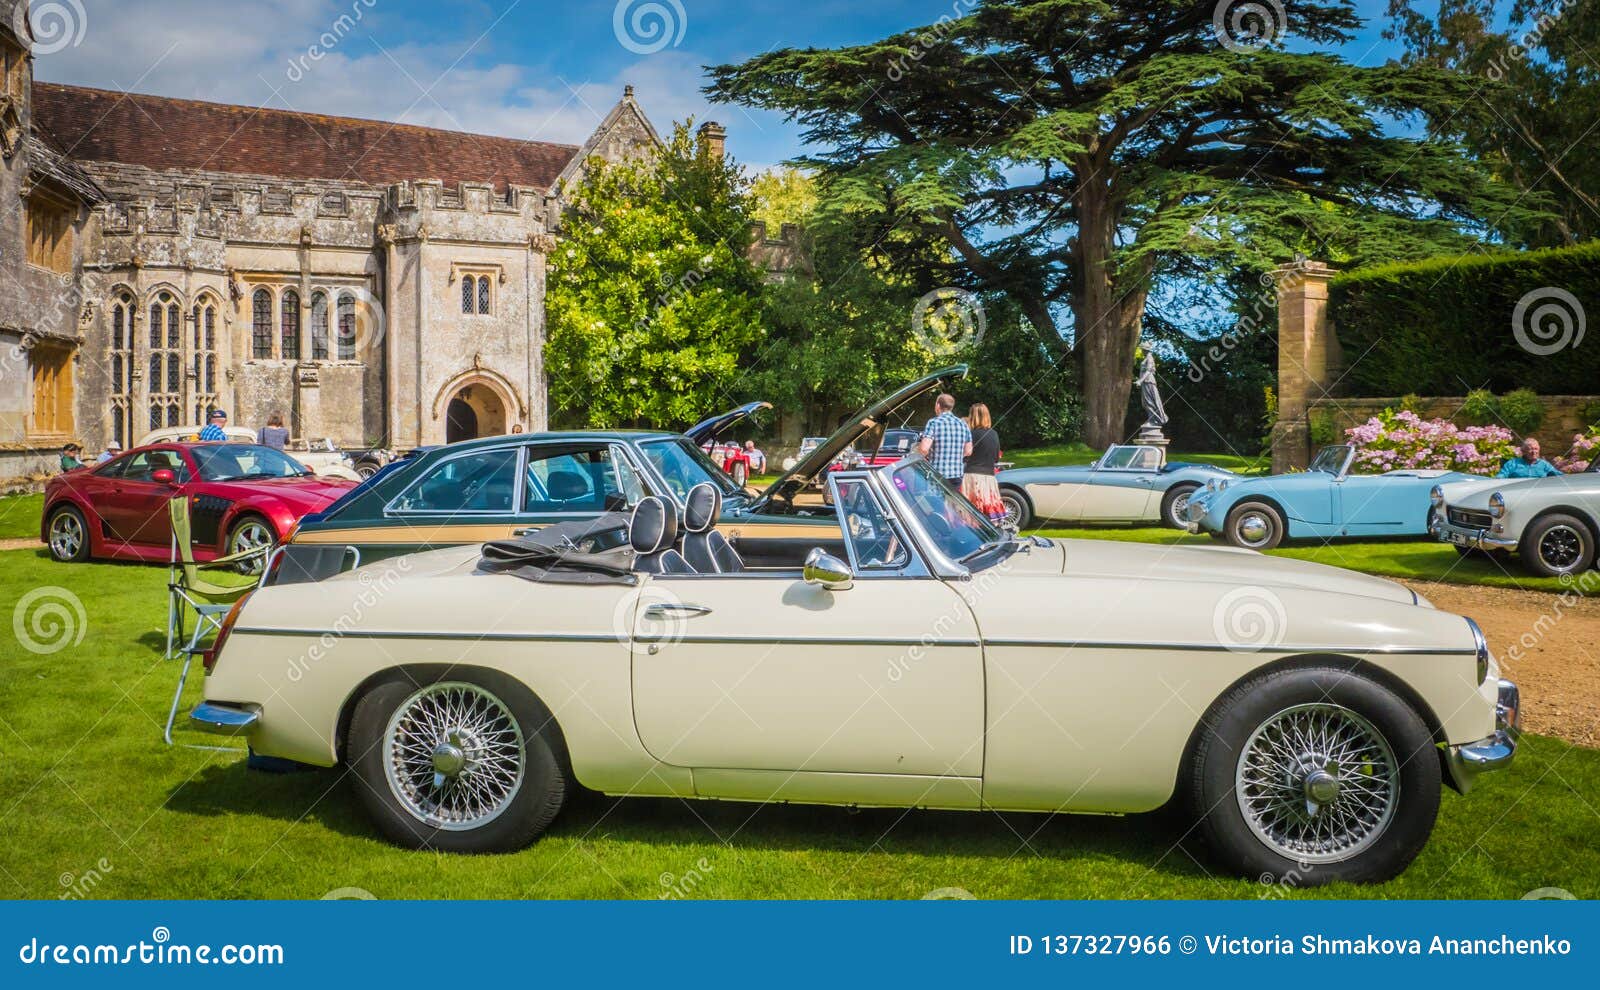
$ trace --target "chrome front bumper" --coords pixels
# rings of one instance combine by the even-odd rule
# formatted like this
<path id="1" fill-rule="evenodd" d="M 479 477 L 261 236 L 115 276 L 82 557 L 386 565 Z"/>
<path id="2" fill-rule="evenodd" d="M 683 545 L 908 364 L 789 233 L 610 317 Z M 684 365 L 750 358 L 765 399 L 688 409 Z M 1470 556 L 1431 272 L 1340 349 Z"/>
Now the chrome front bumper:
<path id="1" fill-rule="evenodd" d="M 192 727 L 208 733 L 231 736 L 246 733 L 254 727 L 260 716 L 260 711 L 217 702 L 203 702 L 191 711 L 189 718 Z"/>
<path id="2" fill-rule="evenodd" d="M 1455 789 L 1464 794 L 1470 790 L 1478 774 L 1501 769 L 1509 765 L 1514 758 L 1520 734 L 1520 695 L 1517 687 L 1513 682 L 1503 679 L 1498 682 L 1498 697 L 1496 707 L 1496 731 L 1490 736 L 1472 743 L 1443 747 L 1448 774 Z"/>
<path id="3" fill-rule="evenodd" d="M 1436 520 L 1429 530 L 1439 541 L 1477 550 L 1516 552 L 1518 540 L 1491 535 L 1488 530 L 1460 527 L 1445 521 Z"/>

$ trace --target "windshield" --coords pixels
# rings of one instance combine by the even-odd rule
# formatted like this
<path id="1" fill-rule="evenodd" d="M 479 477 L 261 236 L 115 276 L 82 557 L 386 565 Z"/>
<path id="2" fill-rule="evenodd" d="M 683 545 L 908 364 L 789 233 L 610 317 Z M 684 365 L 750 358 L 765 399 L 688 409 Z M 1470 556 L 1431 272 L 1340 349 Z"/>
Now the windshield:
<path id="1" fill-rule="evenodd" d="M 200 477 L 207 481 L 228 481 L 261 478 L 297 477 L 309 473 L 308 469 L 292 458 L 272 448 L 251 444 L 215 444 L 191 447 L 191 453 L 198 465 Z"/>
<path id="2" fill-rule="evenodd" d="M 961 495 L 930 468 L 925 460 L 915 459 L 891 472 L 892 483 L 904 497 L 914 517 L 938 548 L 950 559 L 959 562 L 986 547 L 1001 547 L 1011 541 L 972 507 Z"/>
<path id="3" fill-rule="evenodd" d="M 1334 445 L 1322 448 L 1308 467 L 1308 471 L 1327 473 L 1333 475 L 1337 475 L 1342 471 L 1351 449 L 1348 445 Z"/>
<path id="4" fill-rule="evenodd" d="M 716 465 L 705 452 L 684 437 L 646 441 L 639 445 L 645 456 L 666 482 L 669 489 L 681 505 L 686 501 L 688 491 L 698 484 L 711 481 L 726 497 L 740 494 L 740 490 L 733 480 Z"/>

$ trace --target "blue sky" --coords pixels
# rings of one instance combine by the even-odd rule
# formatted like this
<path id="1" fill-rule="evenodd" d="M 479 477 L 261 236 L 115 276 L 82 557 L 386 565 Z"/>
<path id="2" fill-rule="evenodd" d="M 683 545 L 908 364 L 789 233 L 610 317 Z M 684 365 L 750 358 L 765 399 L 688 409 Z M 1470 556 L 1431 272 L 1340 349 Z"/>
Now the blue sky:
<path id="1" fill-rule="evenodd" d="M 75 22 L 59 43 L 43 42 L 35 68 L 40 79 L 167 95 L 392 120 L 530 139 L 580 143 L 630 82 L 657 126 L 688 116 L 719 119 L 728 126 L 730 152 L 754 168 L 768 166 L 798 152 L 798 130 L 780 118 L 726 106 L 711 108 L 700 94 L 703 65 L 733 61 L 779 47 L 826 47 L 863 42 L 965 10 L 964 0 L 743 0 L 603 0 L 557 3 L 541 0 L 61 0 Z M 1385 0 L 1360 0 L 1359 7 L 1375 20 L 1343 53 L 1368 65 L 1385 59 L 1394 49 L 1379 38 Z M 620 5 L 625 26 L 634 14 L 647 26 L 620 39 L 613 22 Z M 650 17 L 652 5 L 672 23 L 669 37 L 645 33 L 662 19 Z"/>

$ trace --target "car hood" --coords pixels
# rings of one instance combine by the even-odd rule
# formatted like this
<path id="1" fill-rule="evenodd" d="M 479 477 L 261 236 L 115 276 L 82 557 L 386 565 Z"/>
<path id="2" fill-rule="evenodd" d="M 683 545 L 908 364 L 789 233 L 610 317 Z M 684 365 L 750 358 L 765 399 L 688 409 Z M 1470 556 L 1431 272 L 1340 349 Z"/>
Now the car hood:
<path id="1" fill-rule="evenodd" d="M 1065 540 L 1065 572 L 1079 577 L 1102 576 L 1189 585 L 1202 582 L 1299 589 L 1360 596 L 1407 604 L 1414 603 L 1412 591 L 1393 581 L 1326 565 L 1232 548 L 1161 545 L 1102 540 Z M 1159 609 L 1159 600 L 1151 605 Z"/>
<path id="2" fill-rule="evenodd" d="M 966 376 L 970 367 L 965 363 L 942 369 L 909 384 L 846 419 L 843 425 L 825 441 L 801 459 L 764 491 L 752 507 L 762 506 L 774 498 L 791 498 L 802 490 L 845 450 L 874 428 L 884 425 L 886 420 L 915 400 L 931 392 L 942 391 L 951 383 Z"/>
<path id="3" fill-rule="evenodd" d="M 277 499 L 298 512 L 309 512 L 325 507 L 341 497 L 355 486 L 356 482 L 347 479 L 314 476 L 309 477 L 264 479 L 245 481 L 211 483 L 235 499 L 257 496 L 264 496 Z"/>
<path id="4" fill-rule="evenodd" d="M 684 435 L 698 445 L 704 445 L 715 440 L 740 423 L 750 418 L 760 411 L 772 408 L 772 403 L 763 401 L 750 402 L 731 410 L 710 417 L 684 431 Z"/>
<path id="5" fill-rule="evenodd" d="M 1470 509 L 1486 509 L 1491 495 L 1499 491 L 1508 501 L 1516 494 L 1526 492 L 1591 493 L 1600 492 L 1600 475 L 1586 473 L 1538 478 L 1510 479 L 1487 479 L 1442 486 L 1448 504 Z"/>

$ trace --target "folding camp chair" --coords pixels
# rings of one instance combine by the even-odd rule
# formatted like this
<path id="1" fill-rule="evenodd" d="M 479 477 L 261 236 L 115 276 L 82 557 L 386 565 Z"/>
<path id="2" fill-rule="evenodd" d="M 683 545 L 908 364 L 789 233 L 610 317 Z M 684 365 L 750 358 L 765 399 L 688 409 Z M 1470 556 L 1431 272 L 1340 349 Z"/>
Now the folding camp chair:
<path id="1" fill-rule="evenodd" d="M 164 730 L 164 742 L 173 745 L 172 731 L 188 674 L 195 656 L 202 651 L 206 637 L 220 629 L 223 619 L 234 604 L 257 586 L 259 577 L 224 584 L 211 579 L 202 571 L 231 568 L 269 552 L 271 548 L 263 546 L 197 564 L 192 549 L 192 530 L 187 498 L 175 496 L 168 504 L 172 536 L 169 570 L 169 610 L 165 659 L 175 659 L 182 654 L 183 665 Z M 185 633 L 185 610 L 196 613 L 193 631 Z"/>

